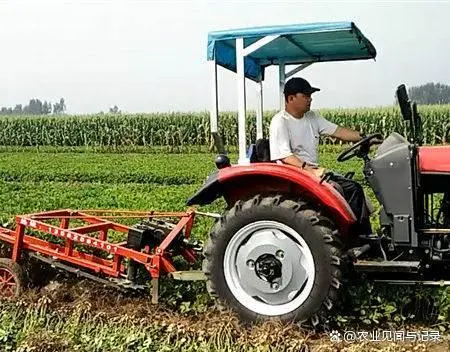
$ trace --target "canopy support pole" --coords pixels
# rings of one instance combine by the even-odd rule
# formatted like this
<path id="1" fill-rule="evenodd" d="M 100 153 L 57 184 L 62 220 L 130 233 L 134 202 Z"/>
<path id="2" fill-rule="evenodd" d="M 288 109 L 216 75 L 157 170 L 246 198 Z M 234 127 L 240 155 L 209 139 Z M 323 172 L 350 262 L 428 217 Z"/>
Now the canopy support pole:
<path id="1" fill-rule="evenodd" d="M 284 92 L 283 94 L 285 83 L 286 78 L 285 69 L 285 65 L 284 61 L 280 61 L 279 64 L 279 90 L 280 106 L 280 110 L 284 109 L 285 105 Z"/>
<path id="2" fill-rule="evenodd" d="M 212 103 L 210 111 L 210 129 L 211 133 L 218 133 L 218 90 L 217 69 L 217 65 L 215 59 L 210 61 L 210 70 L 212 81 L 211 79 L 212 84 L 211 88 L 212 94 Z"/>
<path id="3" fill-rule="evenodd" d="M 262 81 L 260 81 L 259 83 L 258 81 L 257 92 L 257 100 L 256 119 L 256 138 L 257 140 L 263 138 L 263 90 Z"/>
<path id="4" fill-rule="evenodd" d="M 245 48 L 244 47 L 244 38 L 236 38 L 236 69 L 237 73 L 238 111 L 238 128 L 239 150 L 239 155 L 238 164 L 246 165 L 250 163 L 248 156 L 247 158 L 246 143 L 246 128 L 245 124 L 246 118 L 246 99 L 244 65 L 244 60 L 245 56 L 249 55 L 276 39 L 280 35 L 268 35 Z M 259 86 L 258 97 L 259 104 L 257 108 L 257 138 L 262 138 L 262 85 Z M 261 80 L 257 83 L 261 83 Z"/>
<path id="5" fill-rule="evenodd" d="M 312 62 L 310 63 L 306 63 L 302 64 L 295 68 L 285 74 L 285 77 L 286 79 L 294 75 L 304 69 L 308 67 L 313 64 Z"/>
<path id="6" fill-rule="evenodd" d="M 260 39 L 254 43 L 245 48 L 244 47 L 243 54 L 245 56 L 246 56 L 261 48 L 265 45 L 278 38 L 281 35 L 268 35 L 270 36 L 266 36 Z"/>
<path id="7" fill-rule="evenodd" d="M 246 95 L 245 86 L 244 63 L 244 42 L 243 38 L 236 38 L 236 55 L 237 77 L 238 110 L 238 130 L 239 150 L 239 154 L 238 165 L 246 165 L 250 163 L 248 158 L 246 154 L 246 133 L 245 129 L 246 111 Z"/>

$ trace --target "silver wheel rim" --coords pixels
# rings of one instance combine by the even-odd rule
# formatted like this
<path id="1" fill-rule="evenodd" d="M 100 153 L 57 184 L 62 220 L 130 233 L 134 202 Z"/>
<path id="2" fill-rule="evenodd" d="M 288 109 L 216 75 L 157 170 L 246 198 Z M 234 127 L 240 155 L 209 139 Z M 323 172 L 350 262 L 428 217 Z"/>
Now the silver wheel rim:
<path id="1" fill-rule="evenodd" d="M 234 234 L 225 251 L 223 264 L 226 283 L 234 297 L 245 307 L 255 313 L 270 316 L 284 315 L 293 311 L 300 307 L 309 296 L 312 289 L 315 277 L 315 268 L 313 256 L 303 237 L 289 226 L 275 221 L 257 221 L 247 225 Z M 269 267 L 277 270 L 262 271 L 264 273 L 278 274 L 266 276 L 260 273 L 266 262 L 270 263 Z"/>

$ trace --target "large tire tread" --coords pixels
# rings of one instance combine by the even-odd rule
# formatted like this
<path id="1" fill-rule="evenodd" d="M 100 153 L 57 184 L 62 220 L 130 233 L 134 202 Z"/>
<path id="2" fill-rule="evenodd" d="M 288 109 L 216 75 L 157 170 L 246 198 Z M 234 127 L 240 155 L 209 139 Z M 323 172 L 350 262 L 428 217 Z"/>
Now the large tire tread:
<path id="1" fill-rule="evenodd" d="M 326 323 L 328 313 L 332 308 L 338 296 L 338 292 L 341 286 L 341 252 L 342 244 L 338 237 L 339 233 L 334 227 L 333 222 L 328 218 L 320 213 L 319 209 L 313 207 L 303 200 L 297 200 L 287 199 L 280 195 L 263 197 L 257 195 L 243 202 L 242 200 L 237 201 L 231 209 L 225 212 L 223 216 L 218 220 L 211 230 L 209 239 L 206 241 L 204 249 L 204 258 L 202 267 L 207 279 L 207 290 L 212 297 L 219 299 L 220 304 L 224 304 L 231 303 L 231 306 L 240 313 L 236 303 L 223 301 L 218 293 L 217 283 L 214 279 L 214 260 L 216 255 L 215 250 L 220 244 L 222 234 L 220 232 L 231 221 L 236 218 L 243 216 L 243 212 L 263 207 L 270 207 L 277 206 L 291 211 L 293 218 L 300 216 L 309 219 L 314 229 L 315 233 L 322 237 L 322 240 L 325 247 L 325 253 L 328 255 L 331 269 L 330 281 L 328 287 L 328 291 L 323 299 L 317 295 L 311 299 L 316 300 L 322 300 L 322 304 L 311 315 L 309 321 L 313 327 L 317 327 Z M 297 319 L 295 312 L 286 314 L 280 318 L 287 322 Z M 265 317 L 257 316 L 256 315 L 249 320 L 264 320 Z M 316 279 L 311 292 L 318 291 L 313 289 L 318 284 Z M 248 314 L 240 315 L 246 320 L 248 320 Z M 299 322 L 309 325 L 307 321 L 303 321 Z"/>

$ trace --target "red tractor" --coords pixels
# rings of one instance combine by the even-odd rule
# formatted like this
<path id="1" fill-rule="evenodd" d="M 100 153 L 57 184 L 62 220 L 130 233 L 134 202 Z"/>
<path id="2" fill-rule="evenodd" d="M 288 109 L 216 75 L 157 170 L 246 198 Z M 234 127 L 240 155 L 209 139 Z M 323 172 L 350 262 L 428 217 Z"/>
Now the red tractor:
<path id="1" fill-rule="evenodd" d="M 206 275 L 209 292 L 237 312 L 243 319 L 251 321 L 278 318 L 284 321 L 311 321 L 313 325 L 319 324 L 333 306 L 343 281 L 342 273 L 350 270 L 376 280 L 399 284 L 420 283 L 449 285 L 450 240 L 450 146 L 421 146 L 421 120 L 415 104 L 410 102 L 403 84 L 397 89 L 397 96 L 403 117 L 411 126 L 408 139 L 396 133 L 390 134 L 377 149 L 373 158 L 369 154 L 372 141 L 382 136 L 378 134 L 369 135 L 343 152 L 337 161 L 358 157 L 364 160 L 364 176 L 382 206 L 380 217 L 381 232 L 361 238 L 354 230 L 355 217 L 346 200 L 325 175 L 320 181 L 299 168 L 271 162 L 268 144 L 262 133 L 262 82 L 266 65 L 279 65 L 281 106 L 284 80 L 314 62 L 368 59 L 376 57 L 375 48 L 353 23 L 320 23 L 303 25 L 252 28 L 209 33 L 208 52 L 213 78 L 213 106 L 211 112 L 211 130 L 217 142 L 217 64 L 238 73 L 239 121 L 239 161 L 233 166 L 223 151 L 216 159 L 217 171 L 210 175 L 203 187 L 188 201 L 188 205 L 208 204 L 222 196 L 228 207 L 212 229 L 204 251 L 203 271 Z M 246 148 L 245 120 L 245 78 L 256 82 L 260 99 L 256 117 L 257 129 L 256 144 Z M 287 73 L 285 65 L 301 64 Z"/>

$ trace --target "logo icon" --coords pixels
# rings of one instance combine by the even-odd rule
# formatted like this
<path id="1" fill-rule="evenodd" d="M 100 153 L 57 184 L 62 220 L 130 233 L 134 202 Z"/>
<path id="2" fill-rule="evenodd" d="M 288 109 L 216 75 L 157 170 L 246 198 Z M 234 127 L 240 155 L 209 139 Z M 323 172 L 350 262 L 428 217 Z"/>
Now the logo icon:
<path id="1" fill-rule="evenodd" d="M 341 340 L 340 336 L 342 335 L 338 332 L 339 331 L 333 330 L 330 334 L 330 341 L 333 342 L 340 342 Z"/>

